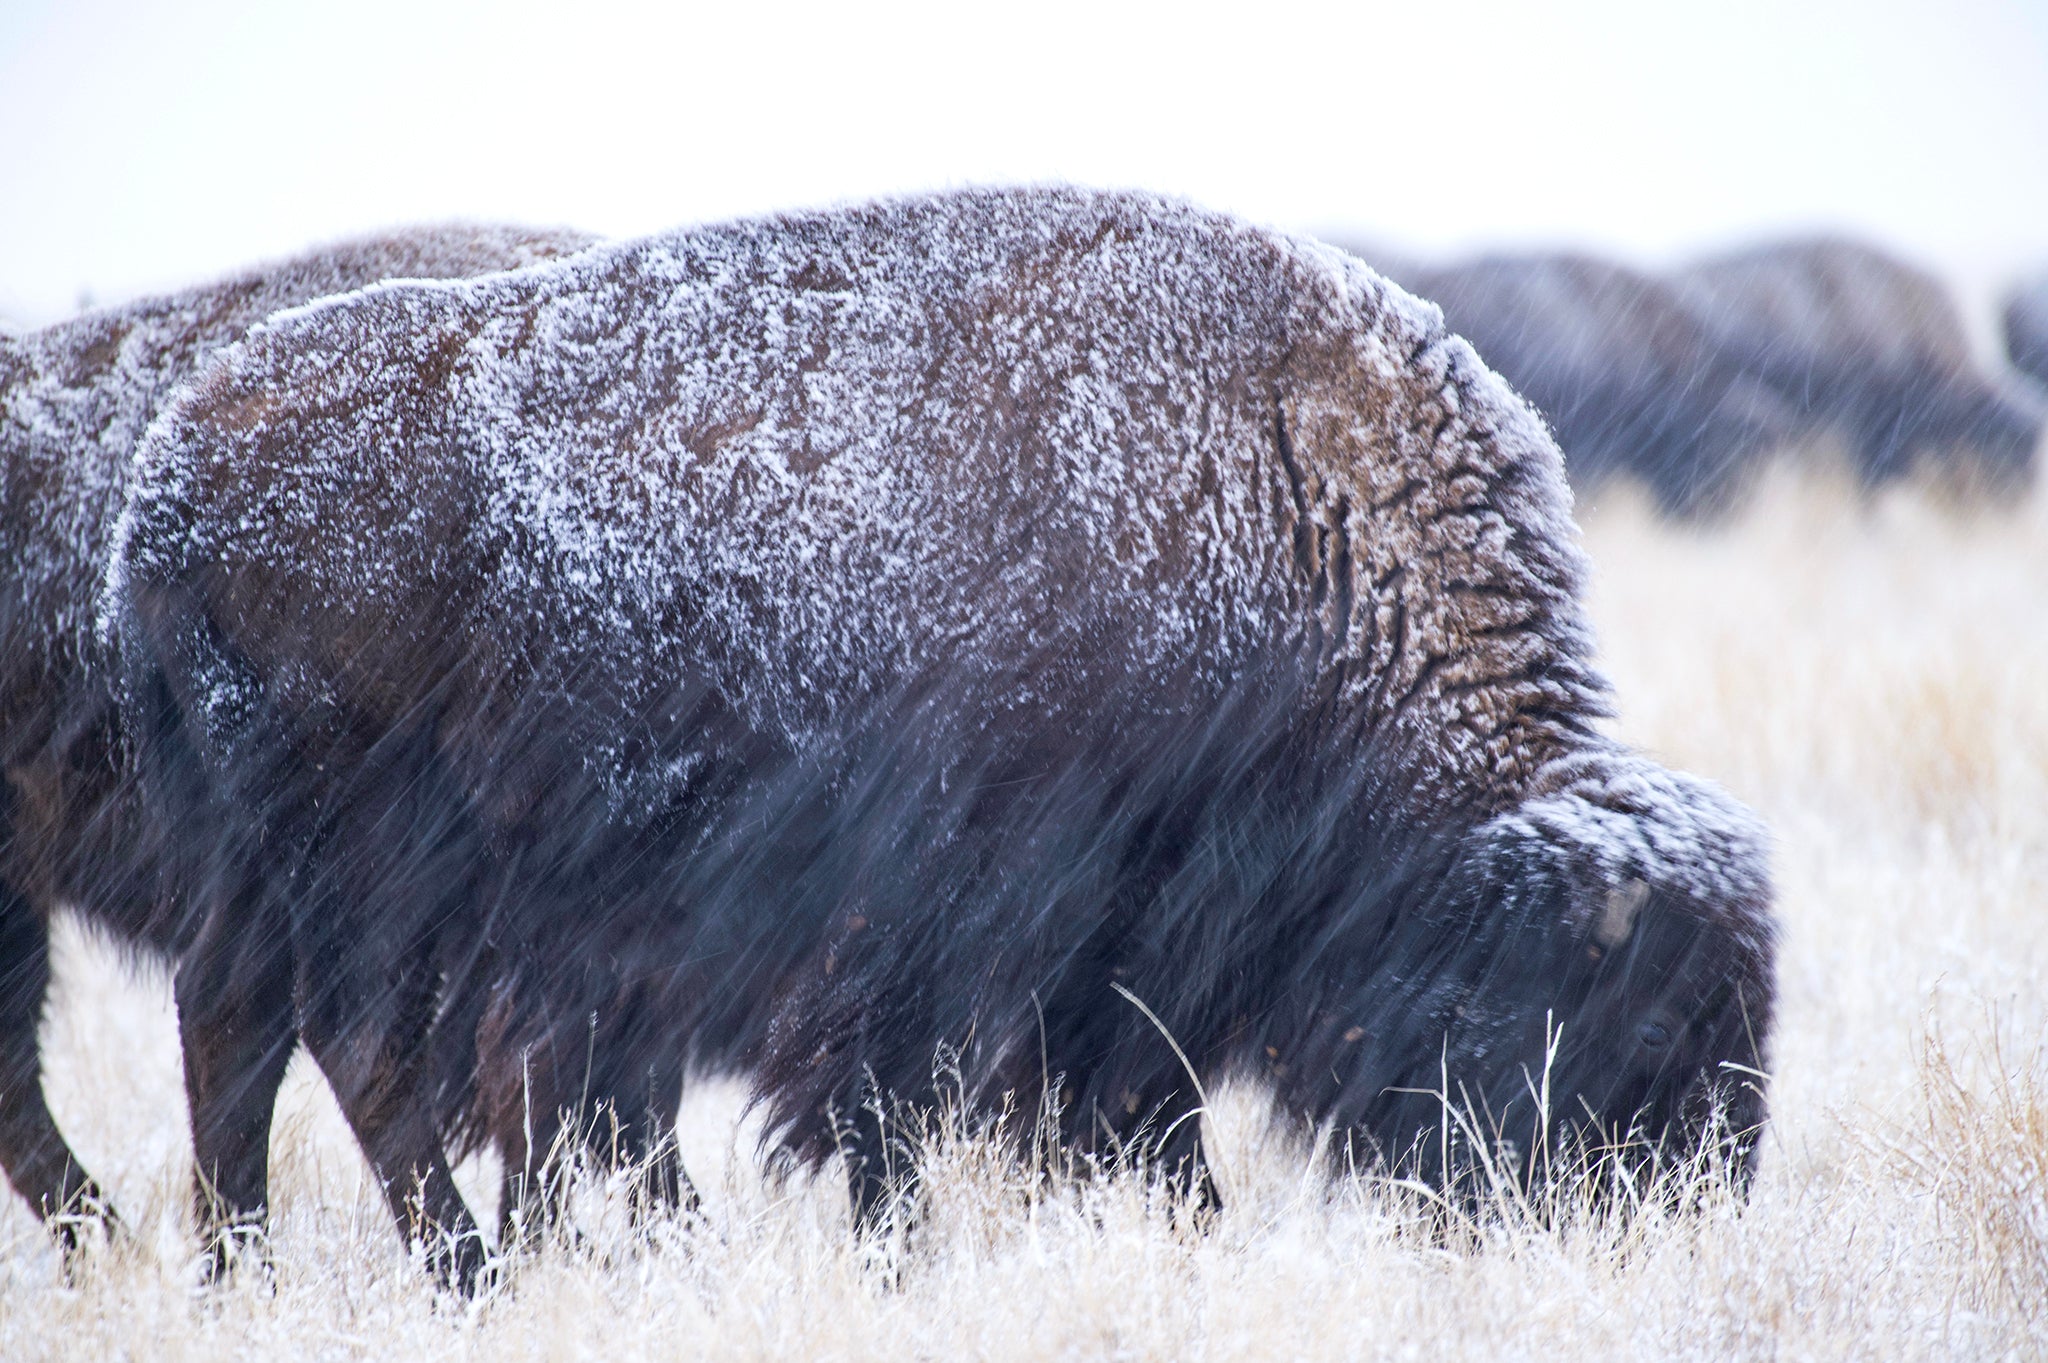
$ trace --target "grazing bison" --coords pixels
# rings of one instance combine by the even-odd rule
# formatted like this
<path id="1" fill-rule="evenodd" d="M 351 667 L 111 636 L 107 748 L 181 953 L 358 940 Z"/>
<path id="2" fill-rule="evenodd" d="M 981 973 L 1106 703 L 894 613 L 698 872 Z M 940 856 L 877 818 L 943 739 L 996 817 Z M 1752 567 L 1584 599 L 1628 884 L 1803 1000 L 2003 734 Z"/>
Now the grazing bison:
<path id="1" fill-rule="evenodd" d="M 844 1146 L 863 1215 L 881 1190 L 888 1132 L 857 1120 L 869 1098 L 930 1098 L 941 1050 L 978 1112 L 1059 1093 L 1071 1144 L 1144 1143 L 1199 1180 L 1195 1083 L 1249 1062 L 1268 1067 L 1288 1108 L 1338 1124 L 1390 1162 L 1450 1181 L 1497 1135 L 1539 1172 L 1546 1152 L 1632 1135 L 1661 1157 L 1715 1144 L 1748 1161 L 1773 1003 L 1773 933 L 1761 830 L 1740 806 L 1601 737 L 1606 700 L 1580 603 L 1584 575 L 1556 446 L 1436 314 L 1338 252 L 1149 196 L 1048 189 L 969 192 L 675 232 L 486 281 L 395 285 L 290 314 L 231 351 L 149 432 L 105 596 L 157 789 L 179 821 L 229 851 L 226 937 L 288 932 L 302 1029 L 405 1227 L 438 1231 L 437 1266 L 466 1280 L 481 1254 L 429 1119 L 435 1029 L 474 1031 L 479 1124 L 523 1114 L 540 1148 L 567 1123 L 597 1125 L 624 1155 L 662 1149 L 686 1046 L 750 1065 L 786 1147 L 814 1159 Z M 1476 1103 L 1481 1141 L 1435 1140 L 1441 1110 L 1421 1089 Z M 682 1195 L 671 1160 L 655 1191 Z"/>
<path id="2" fill-rule="evenodd" d="M 1665 514 L 1686 518 L 1718 514 L 1733 505 L 1760 456 L 1791 436 L 1788 415 L 1776 395 L 1732 365 L 1667 284 L 1617 264 L 1577 255 L 1492 256 L 1452 265 L 1410 267 L 1394 276 L 1401 284 L 1439 304 L 1450 327 L 1472 343 L 1482 358 L 1549 419 L 1575 486 L 1585 489 L 1614 476 L 1636 476 L 1649 486 Z"/>
<path id="3" fill-rule="evenodd" d="M 2031 478 L 2034 449 L 2042 427 L 2042 404 L 2016 386 L 1980 373 L 1949 292 L 1933 277 L 1872 248 L 1835 238 L 1766 245 L 1697 264 L 1676 273 L 1672 280 L 1695 317 L 1742 372 L 1779 395 L 1792 411 L 1800 435 L 1836 434 L 1846 441 L 1852 468 L 1867 489 L 1909 474 L 1919 459 L 1940 454 L 1944 470 L 1996 488 L 2023 485 Z"/>
<path id="4" fill-rule="evenodd" d="M 2014 367 L 2043 385 L 2048 385 L 2048 277 L 2043 277 L 2029 286 L 2015 289 L 2007 300 L 2002 317 L 2005 343 L 2008 356 Z"/>
<path id="5" fill-rule="evenodd" d="M 481 226 L 448 226 L 351 241 L 190 290 L 88 314 L 32 333 L 0 338 L 0 571 L 0 734 L 6 781 L 0 789 L 0 1160 L 18 1192 L 44 1217 L 103 1205 L 99 1193 L 53 1123 L 41 1093 L 38 1029 L 48 980 L 48 916 L 67 902 L 117 941 L 169 960 L 188 954 L 204 915 L 164 883 L 160 831 L 140 808 L 113 694 L 92 647 L 91 622 L 109 537 L 126 493 L 134 444 L 165 401 L 213 352 L 280 309 L 391 277 L 470 275 L 527 264 L 587 245 L 579 234 Z M 186 956 L 177 984 L 194 1121 L 204 1151 L 221 1085 L 274 1090 L 289 1049 L 240 1053 L 238 1010 L 260 1004 L 219 988 L 219 959 L 204 951 Z M 254 1141 L 247 1157 L 263 1159 L 262 1131 L 236 1132 Z M 245 937 L 226 946 L 235 953 L 259 949 Z"/>

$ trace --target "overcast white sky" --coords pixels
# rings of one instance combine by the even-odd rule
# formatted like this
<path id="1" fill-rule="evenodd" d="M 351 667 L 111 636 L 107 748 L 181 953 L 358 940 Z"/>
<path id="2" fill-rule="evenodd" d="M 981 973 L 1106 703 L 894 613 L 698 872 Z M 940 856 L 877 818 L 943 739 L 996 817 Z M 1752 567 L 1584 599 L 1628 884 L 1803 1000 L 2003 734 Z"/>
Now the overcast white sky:
<path id="1" fill-rule="evenodd" d="M 1134 7 L 1102 0 L 1006 5 L 466 4 L 453 0 L 362 0 L 316 7 L 277 0 L 0 0 L 0 317 L 26 324 L 67 314 L 84 294 L 109 302 L 361 229 L 451 215 L 574 224 L 616 235 L 746 212 L 952 184 L 1054 178 L 1165 189 L 1284 226 L 1364 235 L 1416 250 L 1573 242 L 1650 263 L 1768 230 L 1853 228 L 1947 269 L 1980 293 L 2012 270 L 2048 265 L 2048 0 L 1832 0 L 1814 5 L 1519 2 Z"/>

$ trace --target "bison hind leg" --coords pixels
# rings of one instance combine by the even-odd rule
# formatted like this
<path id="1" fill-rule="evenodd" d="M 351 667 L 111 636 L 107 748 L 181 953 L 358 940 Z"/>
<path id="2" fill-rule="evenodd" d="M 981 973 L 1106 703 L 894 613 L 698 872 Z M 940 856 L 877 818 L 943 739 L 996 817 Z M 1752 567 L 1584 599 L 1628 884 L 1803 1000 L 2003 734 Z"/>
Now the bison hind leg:
<path id="1" fill-rule="evenodd" d="M 429 1268 L 440 1282 L 466 1293 L 474 1290 L 487 1258 L 481 1235 L 454 1182 L 432 1104 L 430 1044 L 438 991 L 431 947 L 389 953 L 375 962 L 348 959 L 342 947 L 300 921 L 294 924 L 294 956 L 301 1007 L 300 1036 L 320 1066 L 377 1179 L 400 1230 L 408 1242 L 424 1248 Z M 329 925 L 341 933 L 366 921 L 360 905 L 326 914 Z"/>
<path id="2" fill-rule="evenodd" d="M 66 1142 L 46 1104 L 43 1093 L 39 1029 L 49 984 L 48 925 L 43 916 L 9 884 L 0 880 L 0 1163 L 17 1191 L 53 1231 L 68 1267 L 97 1223 L 111 1232 L 121 1222 Z"/>
<path id="3" fill-rule="evenodd" d="M 340 1026 L 310 1024 L 304 1029 L 305 1041 L 322 1069 L 373 1170 L 399 1228 L 409 1242 L 424 1248 L 430 1272 L 441 1282 L 467 1294 L 475 1289 L 487 1258 L 481 1235 L 458 1191 L 420 1079 L 418 1056 L 425 1044 L 430 1006 L 405 1006 L 393 1026 L 381 1027 L 358 1018 Z M 427 992 L 416 988 L 405 991 L 417 997 Z"/>

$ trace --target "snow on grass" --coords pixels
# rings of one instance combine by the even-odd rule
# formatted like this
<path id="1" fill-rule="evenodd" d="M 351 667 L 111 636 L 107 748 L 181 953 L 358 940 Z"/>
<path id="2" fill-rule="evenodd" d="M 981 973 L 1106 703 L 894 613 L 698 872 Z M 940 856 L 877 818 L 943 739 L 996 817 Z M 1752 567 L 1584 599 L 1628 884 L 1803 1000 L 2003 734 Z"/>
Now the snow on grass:
<path id="1" fill-rule="evenodd" d="M 293 1067 L 275 1132 L 273 1270 L 200 1292 L 183 1206 L 189 1156 L 168 988 L 78 932 L 62 934 L 48 1091 L 67 1133 L 131 1218 L 136 1233 L 63 1280 L 44 1234 L 17 1200 L 0 1207 L 0 1358 L 1044 1358 L 2027 1357 L 2048 1333 L 2048 789 L 2048 499 L 1971 515 L 1907 489 L 1866 508 L 1827 481 L 1782 475 L 1738 524 L 1712 532 L 1671 531 L 1621 491 L 1581 509 L 1596 573 L 1592 606 L 1630 740 L 1725 784 L 1773 823 L 1786 932 L 1772 1121 L 1759 1180 L 1746 1208 L 1707 1184 L 1697 1211 L 1619 1219 L 1567 1214 L 1552 1228 L 1516 1214 L 1442 1231 L 1418 1197 L 1359 1177 L 1323 1177 L 1307 1134 L 1273 1126 L 1249 1087 L 1219 1093 L 1212 1121 L 1229 1206 L 1206 1232 L 1136 1175 L 1034 1184 L 986 1140 L 946 1139 L 927 1155 L 925 1212 L 913 1230 L 854 1242 L 837 1185 L 763 1174 L 735 1083 L 701 1084 L 683 1107 L 684 1155 L 706 1197 L 703 1220 L 632 1229 L 615 1188 L 584 1186 L 567 1233 L 474 1303 L 436 1293 L 401 1248 L 328 1095 L 303 1058 Z M 487 1212 L 492 1171 L 473 1165 L 462 1182 Z"/>

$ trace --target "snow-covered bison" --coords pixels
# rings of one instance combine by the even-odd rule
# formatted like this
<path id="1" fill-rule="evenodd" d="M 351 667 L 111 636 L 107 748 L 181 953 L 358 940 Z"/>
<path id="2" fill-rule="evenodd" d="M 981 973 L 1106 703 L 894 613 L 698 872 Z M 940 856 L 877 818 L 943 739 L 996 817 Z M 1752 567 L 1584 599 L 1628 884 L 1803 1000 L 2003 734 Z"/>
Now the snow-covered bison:
<path id="1" fill-rule="evenodd" d="M 1574 484 L 1584 490 L 1618 474 L 1638 477 L 1650 487 L 1665 514 L 1690 518 L 1727 510 L 1741 491 L 1759 457 L 1794 436 L 1790 415 L 1777 394 L 1733 363 L 1670 287 L 1655 277 L 1584 255 L 1491 256 L 1451 265 L 1413 267 L 1395 276 L 1397 282 L 1441 306 L 1450 327 L 1471 342 L 1483 359 L 1549 419 Z"/>
<path id="2" fill-rule="evenodd" d="M 1607 704 L 1580 602 L 1584 573 L 1557 450 L 1532 414 L 1423 306 L 1339 252 L 1149 196 L 1045 189 L 967 192 L 682 231 L 479 282 L 390 286 L 289 315 L 232 350 L 149 432 L 105 598 L 158 789 L 181 821 L 253 865 L 227 933 L 289 932 L 301 1026 L 405 1227 L 432 1230 L 438 1268 L 466 1280 L 482 1256 L 427 1112 L 433 1030 L 475 1028 L 478 1122 L 516 1108 L 543 1149 L 563 1120 L 590 1121 L 624 1155 L 661 1150 L 687 1046 L 748 1064 L 787 1148 L 817 1158 L 844 1146 L 861 1210 L 881 1192 L 887 1133 L 859 1120 L 874 1086 L 915 1111 L 941 1054 L 975 1112 L 1058 1096 L 1073 1147 L 1129 1142 L 1199 1180 L 1196 1081 L 1258 1065 L 1290 1110 L 1337 1122 L 1362 1149 L 1433 1178 L 1456 1178 L 1467 1144 L 1438 1138 L 1443 1090 L 1537 1175 L 1547 1153 L 1633 1136 L 1646 1157 L 1717 1147 L 1745 1166 L 1762 1113 L 1775 949 L 1762 829 L 1742 807 L 1600 735 Z"/>
<path id="3" fill-rule="evenodd" d="M 1844 440 L 1854 472 L 1867 489 L 1912 473 L 1917 463 L 1998 489 L 2028 483 L 2043 422 L 2042 404 L 2014 382 L 1979 371 L 1953 299 L 1939 280 L 1878 250 L 1846 240 L 1823 238 L 1766 245 L 1695 264 L 1671 276 L 1688 307 L 1739 370 L 1778 394 L 1792 412 L 1801 436 L 1834 435 Z"/>
<path id="4" fill-rule="evenodd" d="M 198 933 L 201 913 L 164 883 L 159 832 L 140 806 L 108 676 L 93 651 L 92 618 L 110 534 L 126 495 L 133 449 L 151 418 L 212 353 L 280 309 L 389 278 L 471 275 L 525 265 L 589 244 L 579 234 L 452 224 L 354 240 L 250 270 L 206 286 L 87 314 L 28 334 L 0 338 L 0 678 L 0 1044 L 0 1162 L 17 1191 L 43 1216 L 102 1208 L 100 1194 L 57 1129 L 43 1100 L 37 1032 L 48 982 L 48 919 L 56 904 L 68 903 L 123 943 L 166 959 L 183 955 Z M 241 1010 L 278 1004 L 225 988 L 219 958 L 201 951 L 188 958 L 177 987 L 196 1129 L 209 1131 L 222 1084 L 273 1092 L 289 1048 L 242 1053 Z M 263 944 L 246 934 L 225 947 L 232 953 L 259 951 Z M 263 1159 L 262 1131 L 236 1131 L 255 1140 L 246 1156 Z"/>
<path id="5" fill-rule="evenodd" d="M 2048 385 L 2048 276 L 2043 276 L 2027 286 L 2015 288 L 2008 297 L 2001 317 L 2007 354 L 2014 367 L 2043 385 Z"/>

